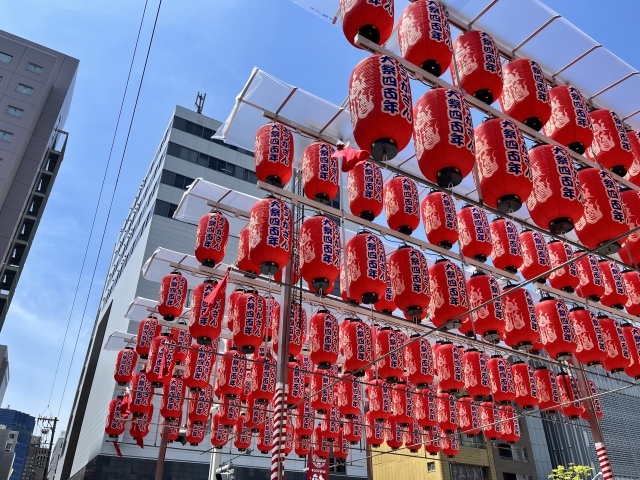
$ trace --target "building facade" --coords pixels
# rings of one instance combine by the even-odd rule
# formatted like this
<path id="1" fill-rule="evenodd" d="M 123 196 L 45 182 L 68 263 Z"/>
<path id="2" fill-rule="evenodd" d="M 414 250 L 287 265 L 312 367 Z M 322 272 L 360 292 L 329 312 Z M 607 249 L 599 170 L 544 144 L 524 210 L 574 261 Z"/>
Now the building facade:
<path id="1" fill-rule="evenodd" d="M 79 63 L 77 59 L 0 30 L 0 260 L 0 329 L 3 323 L 22 269 L 64 154 L 67 138 L 64 126 L 69 110 Z"/>
<path id="2" fill-rule="evenodd" d="M 13 471 L 9 480 L 20 480 L 34 430 L 35 426 L 35 418 L 30 415 L 19 411 L 8 409 L 0 409 L 0 425 L 5 425 L 7 429 L 18 432 L 15 444 L 15 458 L 13 464 Z"/>
<path id="3" fill-rule="evenodd" d="M 144 279 L 140 272 L 144 263 L 159 246 L 193 255 L 196 227 L 171 218 L 186 189 L 198 177 L 234 190 L 262 198 L 266 195 L 257 189 L 252 152 L 211 139 L 220 122 L 181 107 L 176 107 L 124 224 L 113 252 L 94 328 L 74 402 L 55 479 L 129 479 L 128 472 L 136 471 L 138 480 L 153 479 L 160 440 L 156 426 L 152 426 L 143 449 L 139 448 L 126 430 L 119 444 L 124 458 L 117 458 L 112 442 L 105 442 L 104 426 L 108 402 L 118 394 L 112 375 L 117 353 L 102 348 L 110 334 L 116 330 L 137 333 L 138 323 L 124 318 L 126 310 L 135 297 L 157 299 L 159 284 Z M 165 466 L 168 478 L 207 479 L 210 454 L 200 455 L 211 447 L 208 438 L 198 447 L 183 446 L 174 443 L 169 446 Z M 236 479 L 246 476 L 269 479 L 270 455 L 260 455 L 254 446 L 253 453 L 233 460 Z M 237 253 L 238 238 L 230 237 L 224 262 L 233 263 Z M 364 463 L 360 462 L 346 468 L 348 476 L 365 477 Z M 301 473 L 305 462 L 291 458 L 288 464 Z M 152 423 L 160 423 L 155 415 Z"/>
<path id="4" fill-rule="evenodd" d="M 55 443 L 51 454 L 51 458 L 48 471 L 47 478 L 49 479 L 53 479 L 58 466 L 62 450 L 62 447 L 66 433 L 63 429 L 60 434 Z"/>
<path id="5" fill-rule="evenodd" d="M 0 345 L 0 406 L 1 406 L 7 389 L 10 378 L 9 366 L 8 353 L 8 347 L 5 345 Z"/>
<path id="6" fill-rule="evenodd" d="M 25 460 L 22 473 L 20 480 L 40 480 L 44 478 L 48 449 L 47 445 L 42 445 L 42 437 L 33 435 L 31 439 Z"/>
<path id="7" fill-rule="evenodd" d="M 15 448 L 18 432 L 14 430 L 7 429 L 5 425 L 0 425 L 0 480 L 9 480 L 13 471 L 13 465 L 15 457 Z"/>

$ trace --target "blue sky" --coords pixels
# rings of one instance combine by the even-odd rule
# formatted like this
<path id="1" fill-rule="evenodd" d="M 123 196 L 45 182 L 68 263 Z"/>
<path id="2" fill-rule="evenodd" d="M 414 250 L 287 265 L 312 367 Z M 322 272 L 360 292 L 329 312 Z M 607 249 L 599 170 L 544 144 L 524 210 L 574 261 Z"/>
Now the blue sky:
<path id="1" fill-rule="evenodd" d="M 82 0 L 23 0 L 19 2 L 0 0 L 0 28 L 80 59 L 80 68 L 66 130 L 71 133 L 67 151 L 0 337 L 0 342 L 9 346 L 11 379 L 3 404 L 36 416 L 45 411 L 92 217 L 111 141 L 144 1 L 140 0 L 97 2 Z M 365 54 L 349 46 L 339 29 L 302 10 L 289 0 L 192 0 L 188 2 L 164 0 L 129 144 L 94 285 L 89 300 L 64 401 L 60 411 L 61 429 L 66 425 L 114 241 L 175 104 L 192 107 L 197 91 L 208 93 L 204 114 L 224 120 L 254 65 L 283 80 L 338 104 L 346 97 L 349 73 Z M 636 0 L 618 0 L 615 10 L 596 0 L 548 0 L 544 2 L 635 68 L 640 67 L 640 52 L 637 48 L 637 21 L 640 5 Z M 90 274 L 98 251 L 99 234 L 92 243 L 50 407 L 53 414 L 58 414 L 64 384 L 89 287 Z M 104 199 L 109 199 L 126 134 L 126 127 L 118 135 Z M 127 126 L 145 55 L 138 55 L 123 118 Z M 141 40 L 143 54 L 146 48 L 158 0 L 150 0 Z M 101 233 L 106 216 L 106 200 L 100 207 L 97 229 Z"/>

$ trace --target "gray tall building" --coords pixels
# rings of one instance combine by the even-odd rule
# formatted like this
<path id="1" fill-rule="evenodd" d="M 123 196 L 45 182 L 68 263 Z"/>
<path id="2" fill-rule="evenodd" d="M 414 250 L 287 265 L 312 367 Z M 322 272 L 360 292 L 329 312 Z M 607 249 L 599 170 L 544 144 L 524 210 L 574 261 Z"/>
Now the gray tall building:
<path id="1" fill-rule="evenodd" d="M 8 353 L 8 347 L 5 345 L 0 345 L 0 407 L 3 401 L 10 378 L 9 366 Z"/>
<path id="2" fill-rule="evenodd" d="M 0 330 L 3 323 L 22 269 L 64 154 L 68 135 L 64 130 L 73 92 L 79 60 L 33 42 L 0 30 L 0 261 Z"/>
<path id="3" fill-rule="evenodd" d="M 8 480 L 13 472 L 13 465 L 15 457 L 15 448 L 18 436 L 18 432 L 13 430 L 7 429 L 4 425 L 0 425 L 0 480 Z"/>
<path id="4" fill-rule="evenodd" d="M 60 434 L 55 443 L 51 454 L 51 458 L 48 470 L 47 478 L 52 480 L 55 476 L 61 455 L 66 432 L 63 429 Z"/>
<path id="5" fill-rule="evenodd" d="M 42 480 L 45 470 L 48 451 L 48 446 L 42 444 L 42 437 L 33 435 L 31 439 L 25 460 L 20 480 Z"/>

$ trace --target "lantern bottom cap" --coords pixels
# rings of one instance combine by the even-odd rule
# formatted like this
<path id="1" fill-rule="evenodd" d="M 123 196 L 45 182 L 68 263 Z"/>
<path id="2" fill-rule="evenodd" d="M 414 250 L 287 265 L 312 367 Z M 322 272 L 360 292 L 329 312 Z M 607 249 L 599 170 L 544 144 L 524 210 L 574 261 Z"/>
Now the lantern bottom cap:
<path id="1" fill-rule="evenodd" d="M 465 337 L 471 338 L 475 338 L 476 336 L 477 335 L 472 332 L 474 331 L 468 331 L 464 333 Z"/>
<path id="2" fill-rule="evenodd" d="M 487 258 L 487 256 L 483 254 L 477 254 L 473 256 L 473 259 L 483 263 L 486 262 Z"/>
<path id="3" fill-rule="evenodd" d="M 516 274 L 517 274 L 518 270 L 519 269 L 513 266 L 507 266 L 503 269 L 509 273 Z"/>
<path id="4" fill-rule="evenodd" d="M 622 165 L 617 165 L 609 168 L 613 173 L 621 177 L 624 177 L 627 173 L 627 168 Z"/>
<path id="5" fill-rule="evenodd" d="M 591 295 L 587 296 L 587 299 L 597 302 L 599 302 L 600 298 L 600 296 L 596 295 Z"/>
<path id="6" fill-rule="evenodd" d="M 581 155 L 584 154 L 585 150 L 586 150 L 585 145 L 581 142 L 572 142 L 567 145 L 568 148 L 573 151 Z"/>
<path id="7" fill-rule="evenodd" d="M 210 345 L 212 344 L 212 340 L 210 337 L 206 337 L 205 336 L 201 337 L 196 338 L 196 342 L 200 345 Z"/>
<path id="8" fill-rule="evenodd" d="M 602 245 L 608 242 L 604 242 L 597 246 L 598 247 L 596 251 L 597 253 L 605 255 L 610 255 L 616 253 L 621 249 L 621 245 L 617 242 L 611 243 L 612 244 Z"/>
<path id="9" fill-rule="evenodd" d="M 624 372 L 624 368 L 615 368 L 609 371 L 612 373 L 620 373 Z"/>
<path id="10" fill-rule="evenodd" d="M 405 225 L 403 225 L 398 227 L 398 232 L 406 235 L 410 235 L 413 233 L 413 229 L 411 226 Z"/>
<path id="11" fill-rule="evenodd" d="M 351 441 L 353 442 L 348 442 L 352 445 L 356 445 L 360 443 L 361 442 L 354 441 L 356 442 Z"/>
<path id="12" fill-rule="evenodd" d="M 328 206 L 331 202 L 327 193 L 318 193 L 314 196 L 313 200 L 323 204 Z"/>
<path id="13" fill-rule="evenodd" d="M 367 292 L 362 295 L 362 303 L 365 304 L 374 304 L 378 301 L 379 297 L 377 293 L 373 292 Z"/>
<path id="14" fill-rule="evenodd" d="M 571 358 L 571 353 L 567 352 L 560 352 L 555 356 L 555 360 L 560 361 L 569 360 L 567 359 Z"/>
<path id="15" fill-rule="evenodd" d="M 430 452 L 429 451 L 430 455 L 434 456 L 438 455 L 439 452 Z"/>
<path id="16" fill-rule="evenodd" d="M 116 439 L 120 436 L 116 435 L 108 435 L 108 438 L 115 439 Z"/>
<path id="17" fill-rule="evenodd" d="M 298 455 L 298 458 L 302 459 L 307 458 L 307 455 Z"/>
<path id="18" fill-rule="evenodd" d="M 235 394 L 225 394 L 225 397 L 229 399 L 233 399 L 237 398 L 237 395 Z"/>
<path id="19" fill-rule="evenodd" d="M 275 186 L 279 188 L 282 188 L 282 180 L 279 176 L 273 175 L 269 176 L 268 175 L 264 183 L 266 183 L 270 185 Z"/>
<path id="20" fill-rule="evenodd" d="M 144 413 L 140 412 L 133 412 L 133 417 L 136 418 L 142 418 L 144 415 Z"/>
<path id="21" fill-rule="evenodd" d="M 240 348 L 241 352 L 245 354 L 251 354 L 255 353 L 255 348 L 254 346 L 248 345 L 249 346 L 244 346 Z"/>
<path id="22" fill-rule="evenodd" d="M 363 211 L 358 215 L 358 216 L 363 219 L 371 222 L 372 221 L 374 220 L 376 215 L 375 215 L 373 211 L 367 210 Z"/>
<path id="23" fill-rule="evenodd" d="M 416 385 L 416 389 L 419 390 L 424 390 L 429 388 L 430 384 L 428 383 L 417 383 Z"/>
<path id="24" fill-rule="evenodd" d="M 117 382 L 117 385 L 120 386 L 126 386 L 128 382 Z"/>
<path id="25" fill-rule="evenodd" d="M 450 250 L 451 249 L 453 245 L 450 241 L 446 240 L 444 240 L 440 242 L 437 245 L 448 250 Z"/>
<path id="26" fill-rule="evenodd" d="M 493 103 L 494 99 L 493 95 L 491 91 L 487 89 L 480 89 L 473 93 L 473 96 L 479 100 L 487 104 L 487 105 L 491 105 Z"/>
<path id="27" fill-rule="evenodd" d="M 361 369 L 359 370 L 354 371 L 356 372 L 352 372 L 353 376 L 357 377 L 361 377 L 365 376 L 365 371 Z"/>
<path id="28" fill-rule="evenodd" d="M 260 266 L 260 270 L 262 274 L 267 275 L 274 275 L 278 273 L 279 269 L 279 265 L 275 262 L 267 261 L 268 262 L 263 262 Z"/>
<path id="29" fill-rule="evenodd" d="M 611 307 L 616 309 L 619 310 L 624 310 L 624 306 L 622 304 L 616 303 L 617 304 L 612 304 Z"/>
<path id="30" fill-rule="evenodd" d="M 533 347 L 533 343 L 529 341 L 525 341 L 517 344 L 513 347 L 515 350 L 522 351 L 526 351 Z"/>
<path id="31" fill-rule="evenodd" d="M 201 265 L 205 267 L 211 268 L 215 268 L 216 264 L 217 263 L 213 260 L 209 259 L 204 259 L 201 261 Z"/>
<path id="32" fill-rule="evenodd" d="M 518 211 L 522 206 L 522 200 L 518 195 L 514 194 L 508 194 L 503 196 L 498 199 L 496 207 L 499 212 L 504 213 L 510 213 Z"/>
<path id="33" fill-rule="evenodd" d="M 597 361 L 587 362 L 586 365 L 589 366 L 597 366 L 602 364 L 601 362 L 596 360 Z"/>
<path id="34" fill-rule="evenodd" d="M 167 314 L 162 316 L 165 321 L 171 321 L 175 320 L 175 316 L 174 315 Z"/>
<path id="35" fill-rule="evenodd" d="M 371 445 L 373 448 L 377 448 L 381 445 L 379 444 L 372 444 Z"/>
<path id="36" fill-rule="evenodd" d="M 496 330 L 490 330 L 483 333 L 483 337 L 486 341 L 490 341 L 493 342 L 500 339 L 500 333 Z"/>
<path id="37" fill-rule="evenodd" d="M 410 306 L 406 308 L 405 312 L 407 316 L 412 317 L 420 317 L 423 313 L 424 309 L 420 306 Z"/>
<path id="38" fill-rule="evenodd" d="M 317 368 L 320 370 L 327 370 L 331 369 L 332 365 L 331 363 L 327 362 L 320 362 L 319 364 L 318 362 Z"/>
<path id="39" fill-rule="evenodd" d="M 255 403 L 260 405 L 264 405 L 269 403 L 269 400 L 265 399 L 255 399 Z"/>
<path id="40" fill-rule="evenodd" d="M 163 387 L 163 383 L 161 382 L 151 382 L 151 386 L 154 388 L 161 388 Z"/>
<path id="41" fill-rule="evenodd" d="M 526 410 L 533 410 L 535 407 L 535 405 L 526 405 L 521 407 L 523 408 L 521 409 Z"/>
<path id="42" fill-rule="evenodd" d="M 442 68 L 440 64 L 437 60 L 432 59 L 428 59 L 421 64 L 420 68 L 428 72 L 439 78 L 442 73 Z"/>
<path id="43" fill-rule="evenodd" d="M 371 155 L 374 160 L 381 161 L 386 161 L 394 159 L 398 153 L 398 148 L 396 143 L 394 139 L 388 138 L 382 138 L 375 141 L 371 144 Z"/>
<path id="44" fill-rule="evenodd" d="M 358 30 L 358 34 L 379 45 L 381 40 L 380 34 L 378 28 L 372 24 L 368 24 L 363 26 Z M 349 40 L 353 43 L 353 38 Z"/>
<path id="45" fill-rule="evenodd" d="M 190 392 L 199 392 L 203 390 L 199 387 L 191 387 L 189 388 Z"/>
<path id="46" fill-rule="evenodd" d="M 571 286 L 564 286 L 559 290 L 561 290 L 568 293 L 574 293 L 575 291 L 573 287 Z"/>
<path id="47" fill-rule="evenodd" d="M 194 446 L 194 447 L 199 445 L 199 443 L 191 443 L 188 445 L 193 446 Z M 238 451 L 241 451 L 239 448 Z"/>
<path id="48" fill-rule="evenodd" d="M 530 117 L 521 122 L 536 131 L 540 131 L 542 129 L 543 125 L 543 124 L 542 120 L 538 117 Z"/>
<path id="49" fill-rule="evenodd" d="M 450 320 L 443 325 L 444 329 L 447 330 L 456 329 L 462 326 L 462 322 L 459 320 Z"/>
<path id="50" fill-rule="evenodd" d="M 561 235 L 569 232 L 574 229 L 574 223 L 570 218 L 566 217 L 560 217 L 553 220 L 548 223 L 549 231 L 554 235 Z"/>
<path id="51" fill-rule="evenodd" d="M 139 358 L 142 359 L 146 360 L 147 358 L 148 360 L 148 354 L 139 354 Z"/>
<path id="52" fill-rule="evenodd" d="M 390 384 L 395 384 L 399 383 L 400 379 L 399 378 L 394 376 L 390 376 L 385 379 L 386 382 Z"/>
<path id="53" fill-rule="evenodd" d="M 330 283 L 328 279 L 323 277 L 318 277 L 320 278 L 314 278 L 311 283 L 312 288 L 318 292 L 322 289 L 323 293 L 327 293 L 327 289 L 329 288 Z"/>
<path id="54" fill-rule="evenodd" d="M 445 167 L 437 172 L 436 177 L 436 181 L 439 186 L 444 188 L 448 188 L 458 186 L 462 182 L 463 178 L 462 173 L 460 169 L 456 167 Z"/>

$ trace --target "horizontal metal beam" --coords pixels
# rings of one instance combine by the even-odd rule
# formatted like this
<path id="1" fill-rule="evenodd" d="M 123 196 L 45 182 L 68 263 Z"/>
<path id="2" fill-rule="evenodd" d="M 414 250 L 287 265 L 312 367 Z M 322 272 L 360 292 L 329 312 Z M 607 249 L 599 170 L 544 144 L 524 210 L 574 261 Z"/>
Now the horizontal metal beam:
<path id="1" fill-rule="evenodd" d="M 523 46 L 531 40 L 543 30 L 550 24 L 557 19 L 562 17 L 561 15 L 557 14 L 553 16 L 526 38 L 511 51 L 512 56 Z"/>

